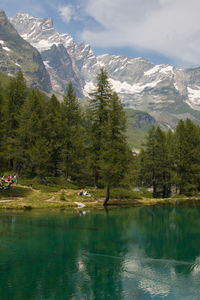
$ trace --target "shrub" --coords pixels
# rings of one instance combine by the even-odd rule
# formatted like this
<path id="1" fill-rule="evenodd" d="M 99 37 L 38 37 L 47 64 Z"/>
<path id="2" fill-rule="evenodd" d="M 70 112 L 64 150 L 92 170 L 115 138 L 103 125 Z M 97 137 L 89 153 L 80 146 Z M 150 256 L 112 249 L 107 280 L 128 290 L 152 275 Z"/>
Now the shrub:
<path id="1" fill-rule="evenodd" d="M 65 194 L 63 190 L 60 195 L 60 199 L 61 201 L 65 201 L 66 199 L 65 198 Z"/>
<path id="2" fill-rule="evenodd" d="M 187 196 L 183 194 L 178 194 L 173 196 L 170 198 L 175 198 L 176 199 L 177 198 L 182 199 L 183 198 L 187 198 Z"/>
<path id="3" fill-rule="evenodd" d="M 113 199 L 140 199 L 141 197 L 140 192 L 136 192 L 128 189 L 122 188 L 111 188 L 110 194 L 110 198 Z M 98 189 L 96 190 L 91 190 L 89 191 L 90 193 L 93 197 L 97 197 L 104 198 L 106 194 L 106 189 Z"/>

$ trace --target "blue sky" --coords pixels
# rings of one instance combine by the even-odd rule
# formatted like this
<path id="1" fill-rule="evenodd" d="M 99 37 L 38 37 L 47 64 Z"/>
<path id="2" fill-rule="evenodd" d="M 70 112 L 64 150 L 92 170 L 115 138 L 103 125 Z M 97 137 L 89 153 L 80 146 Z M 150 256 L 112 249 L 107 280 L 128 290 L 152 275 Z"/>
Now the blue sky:
<path id="1" fill-rule="evenodd" d="M 22 0 L 18 1 L 14 0 L 0 0 L 0 8 L 4 10 L 9 17 L 20 11 L 29 13 L 36 17 L 51 17 L 57 31 L 70 33 L 76 42 L 83 41 L 90 44 L 92 48 L 97 55 L 106 53 L 129 56 L 130 57 L 143 57 L 154 63 L 168 63 L 180 67 L 189 67 L 200 66 L 200 19 L 199 15 L 200 7 L 200 0 L 93 0 Z"/>

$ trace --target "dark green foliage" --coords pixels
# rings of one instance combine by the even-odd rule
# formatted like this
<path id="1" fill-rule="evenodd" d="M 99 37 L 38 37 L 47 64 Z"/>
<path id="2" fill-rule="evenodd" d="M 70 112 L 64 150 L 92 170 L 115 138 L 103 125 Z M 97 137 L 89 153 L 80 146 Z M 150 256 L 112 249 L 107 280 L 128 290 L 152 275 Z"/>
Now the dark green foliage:
<path id="1" fill-rule="evenodd" d="M 133 191 L 128 189 L 122 188 L 112 188 L 112 190 L 110 192 L 110 198 L 113 199 L 141 199 L 143 193 Z M 106 190 L 107 189 L 95 189 L 97 190 L 91 189 L 93 190 L 89 190 L 90 193 L 92 197 L 97 198 L 101 197 L 101 198 L 105 196 Z"/>
<path id="2" fill-rule="evenodd" d="M 106 199 L 109 198 L 109 189 L 114 186 L 118 186 L 123 180 L 128 168 L 129 163 L 128 154 L 128 146 L 126 142 L 126 138 L 125 134 L 126 128 L 126 116 L 123 107 L 119 98 L 117 94 L 114 92 L 110 99 L 109 108 L 108 121 L 105 125 L 106 130 L 104 134 L 104 142 L 102 145 L 100 153 L 100 174 L 102 178 L 104 183 L 107 187 L 107 195 Z"/>
<path id="3" fill-rule="evenodd" d="M 8 128 L 11 132 L 12 131 L 18 126 L 18 115 L 21 107 L 24 103 L 27 95 L 27 89 L 25 80 L 22 72 L 20 70 L 16 75 L 16 77 L 12 78 L 9 83 L 7 93 L 7 104 L 8 124 Z"/>
<path id="4" fill-rule="evenodd" d="M 3 170 L 5 166 L 6 146 L 6 123 L 5 106 L 5 102 L 0 90 L 0 171 L 4 171 Z"/>
<path id="5" fill-rule="evenodd" d="M 107 189 L 106 198 L 104 204 L 105 206 L 110 196 L 110 188 L 114 186 L 118 186 L 124 179 L 128 169 L 130 155 L 129 157 L 128 153 L 129 149 L 126 140 L 126 116 L 119 98 L 117 94 L 112 91 L 109 82 L 107 72 L 103 69 L 101 69 L 97 77 L 97 85 L 95 91 L 90 95 L 91 97 L 89 109 L 89 115 L 91 124 L 90 131 L 91 145 L 90 149 L 91 157 L 91 164 L 94 174 L 94 178 L 95 186 L 98 186 L 100 180 Z"/>
<path id="6" fill-rule="evenodd" d="M 171 189 L 175 190 L 181 194 L 192 195 L 200 190 L 200 130 L 199 126 L 194 124 L 191 120 L 187 119 L 185 122 L 181 120 L 178 124 L 174 133 L 170 129 L 167 133 L 163 131 L 158 127 L 157 128 L 153 127 L 149 132 L 145 149 L 142 150 L 138 157 L 140 162 L 140 183 L 145 186 L 153 186 L 153 197 L 169 197 L 171 194 Z"/>
<path id="7" fill-rule="evenodd" d="M 97 77 L 97 82 L 96 89 L 89 95 L 91 96 L 89 108 L 89 117 L 91 124 L 89 135 L 90 135 L 91 145 L 90 149 L 91 157 L 91 166 L 93 171 L 94 177 L 94 183 L 97 187 L 99 183 L 100 169 L 100 158 L 102 147 L 104 144 L 107 131 L 108 120 L 109 114 L 109 106 L 112 93 L 111 87 L 108 79 L 108 75 L 106 71 L 102 68 L 99 73 Z"/>
<path id="8" fill-rule="evenodd" d="M 62 114 L 61 105 L 55 95 L 52 95 L 46 107 L 46 123 L 47 127 L 46 128 L 47 132 L 46 133 L 48 141 L 48 148 L 49 154 L 48 169 L 47 173 L 52 176 L 58 176 L 60 172 L 59 168 L 60 168 L 61 155 L 63 135 L 62 118 Z"/>
<path id="9" fill-rule="evenodd" d="M 18 164 L 20 168 L 26 169 L 26 171 L 37 175 L 44 176 L 49 166 L 50 157 L 49 144 L 48 132 L 47 123 L 47 118 L 45 112 L 45 105 L 44 96 L 38 91 L 32 91 L 24 104 L 21 109 L 20 116 L 19 127 L 17 130 L 17 137 L 15 150 Z"/>
<path id="10" fill-rule="evenodd" d="M 54 179 L 53 189 L 81 187 L 95 185 L 106 189 L 105 205 L 110 198 L 110 189 L 117 188 L 120 195 L 120 189 L 134 186 L 153 187 L 153 197 L 170 197 L 172 190 L 185 195 L 192 195 L 200 192 L 200 127 L 189 120 L 179 122 L 175 131 L 166 132 L 157 127 L 153 126 L 149 132 L 145 146 L 138 155 L 129 149 L 126 139 L 126 115 L 119 97 L 111 88 L 106 71 L 102 68 L 97 77 L 97 84 L 95 90 L 90 94 L 91 98 L 87 112 L 82 111 L 71 83 L 70 82 L 63 102 L 59 102 L 54 94 L 50 99 L 38 90 L 31 90 L 27 88 L 22 72 L 18 72 L 15 77 L 9 80 L 3 77 L 0 92 L 0 170 L 2 174 L 6 170 L 12 174 L 25 175 L 35 186 L 48 190 L 53 177 Z M 150 195 L 142 192 L 145 197 Z M 38 182 L 33 182 L 35 177 Z"/>
<path id="11" fill-rule="evenodd" d="M 16 136 L 19 125 L 19 116 L 21 108 L 23 105 L 26 99 L 27 95 L 27 89 L 25 80 L 22 72 L 20 71 L 19 71 L 14 78 L 11 79 L 8 85 L 7 91 L 7 95 L 6 100 L 7 98 L 6 109 L 6 117 L 7 115 L 6 121 L 7 137 L 6 141 L 7 151 L 7 159 L 9 160 L 9 164 L 11 169 L 13 168 L 15 163 L 16 163 L 15 158 L 15 150 Z"/>
<path id="12" fill-rule="evenodd" d="M 199 126 L 195 125 L 191 120 L 188 119 L 184 122 L 180 121 L 176 128 L 175 135 L 176 145 L 175 158 L 176 164 L 177 178 L 176 182 L 181 194 L 192 194 L 193 191 L 199 189 L 200 185 L 200 130 Z"/>
<path id="13" fill-rule="evenodd" d="M 84 137 L 82 125 L 82 116 L 81 109 L 79 104 L 71 82 L 70 82 L 68 86 L 67 92 L 64 97 L 64 101 L 62 105 L 62 113 L 63 117 L 62 124 L 62 169 L 65 174 L 66 179 L 70 179 L 75 180 L 80 179 L 81 171 L 83 171 L 83 164 L 85 155 L 84 150 Z"/>
<path id="14" fill-rule="evenodd" d="M 153 186 L 153 197 L 162 197 L 164 198 L 170 196 L 171 192 L 171 184 L 172 172 L 170 158 L 170 150 L 168 146 L 167 137 L 166 133 L 158 127 L 157 128 L 153 126 L 148 135 L 147 140 L 146 146 L 145 150 L 141 152 L 140 156 L 141 166 L 141 179 L 145 185 Z"/>

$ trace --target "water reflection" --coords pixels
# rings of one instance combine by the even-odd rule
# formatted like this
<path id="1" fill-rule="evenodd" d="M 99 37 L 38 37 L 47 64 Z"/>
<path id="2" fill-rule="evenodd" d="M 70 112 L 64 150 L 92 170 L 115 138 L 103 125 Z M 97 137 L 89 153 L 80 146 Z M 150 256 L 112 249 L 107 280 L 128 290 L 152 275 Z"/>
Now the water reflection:
<path id="1" fill-rule="evenodd" d="M 59 299 L 145 299 L 199 299 L 200 289 L 199 285 L 200 275 L 200 209 L 177 207 L 147 207 L 111 212 L 92 213 L 85 215 L 59 213 L 55 214 L 28 213 L 24 214 L 0 214 L 0 299 Z"/>

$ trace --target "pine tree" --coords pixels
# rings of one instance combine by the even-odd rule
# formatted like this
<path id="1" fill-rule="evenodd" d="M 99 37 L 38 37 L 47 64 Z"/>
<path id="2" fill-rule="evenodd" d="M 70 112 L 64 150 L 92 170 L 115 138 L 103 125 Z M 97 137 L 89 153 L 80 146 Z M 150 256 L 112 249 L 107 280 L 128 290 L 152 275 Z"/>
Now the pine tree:
<path id="1" fill-rule="evenodd" d="M 58 100 L 54 94 L 53 94 L 50 99 L 46 105 L 46 112 L 47 121 L 46 119 L 47 125 L 47 130 L 48 148 L 50 156 L 49 159 L 49 169 L 48 171 L 49 175 L 57 176 L 59 173 L 59 169 L 61 161 L 61 156 L 62 142 L 63 136 L 62 119 L 62 115 L 61 106 Z"/>
<path id="2" fill-rule="evenodd" d="M 27 93 L 27 88 L 25 80 L 22 72 L 20 71 L 19 71 L 14 78 L 11 79 L 8 87 L 7 96 L 7 103 L 8 123 L 8 127 L 11 131 L 15 130 L 18 125 L 18 115 L 21 107 L 24 103 L 26 99 Z"/>
<path id="3" fill-rule="evenodd" d="M 78 179 L 80 176 L 80 171 L 83 166 L 84 150 L 84 137 L 82 128 L 81 124 L 82 122 L 81 109 L 72 84 L 71 81 L 68 86 L 67 92 L 64 97 L 64 101 L 62 105 L 63 119 L 62 129 L 63 131 L 62 157 L 62 164 L 66 179 Z"/>
<path id="4" fill-rule="evenodd" d="M 113 93 L 110 100 L 109 107 L 108 123 L 107 124 L 104 139 L 104 143 L 102 146 L 100 154 L 100 174 L 103 182 L 107 189 L 106 198 L 103 205 L 106 205 L 110 197 L 110 189 L 111 187 L 119 185 L 125 176 L 126 171 L 127 173 L 128 159 L 128 147 L 126 141 L 126 137 L 125 133 L 126 129 L 126 116 L 123 107 L 119 98 L 117 94 Z"/>
<path id="5" fill-rule="evenodd" d="M 21 109 L 19 121 L 19 127 L 16 131 L 17 135 L 15 151 L 15 155 L 19 165 L 19 169 L 23 168 L 28 173 L 38 175 L 42 178 L 46 176 L 49 165 L 50 157 L 49 148 L 49 144 L 47 130 L 47 121 L 45 113 L 45 102 L 44 97 L 41 92 L 37 91 L 32 91 L 27 100 L 24 104 Z"/>
<path id="6" fill-rule="evenodd" d="M 100 157 L 103 144 L 104 146 L 104 141 L 107 129 L 109 112 L 109 107 L 112 94 L 111 86 L 110 85 L 107 72 L 101 67 L 100 72 L 97 76 L 97 82 L 95 90 L 90 94 L 91 99 L 89 105 L 89 116 L 91 124 L 90 130 L 91 146 L 90 150 L 91 154 L 91 166 L 93 171 L 94 177 L 94 181 L 96 188 L 99 182 L 100 168 Z"/>
<path id="7" fill-rule="evenodd" d="M 14 167 L 15 145 L 16 133 L 19 123 L 19 116 L 20 110 L 26 99 L 27 95 L 27 88 L 25 80 L 22 72 L 20 71 L 19 71 L 14 78 L 11 79 L 8 86 L 7 95 L 7 109 L 6 107 L 7 122 L 6 126 L 7 130 L 7 159 L 9 159 L 10 163 L 10 168 L 13 169 Z"/>
<path id="8" fill-rule="evenodd" d="M 3 97 L 0 91 L 0 171 L 3 171 L 4 169 L 5 164 L 6 148 L 6 124 L 5 107 L 5 102 Z"/>
<path id="9" fill-rule="evenodd" d="M 191 120 L 187 119 L 185 122 L 181 120 L 178 124 L 176 128 L 175 134 L 176 140 L 176 147 L 175 158 L 177 177 L 177 183 L 179 190 L 181 194 L 190 194 L 195 191 L 199 188 L 200 174 L 200 135 L 199 126 L 195 125 Z"/>
<path id="10" fill-rule="evenodd" d="M 169 149 L 167 145 L 167 140 L 166 135 L 158 126 L 157 128 L 153 126 L 150 130 L 147 139 L 146 148 L 141 154 L 140 158 L 141 164 L 141 172 L 143 177 L 142 179 L 145 184 L 153 186 L 153 196 L 155 197 L 162 196 L 163 198 L 169 196 L 171 192 L 171 170 L 169 160 L 170 158 L 169 153 Z"/>

